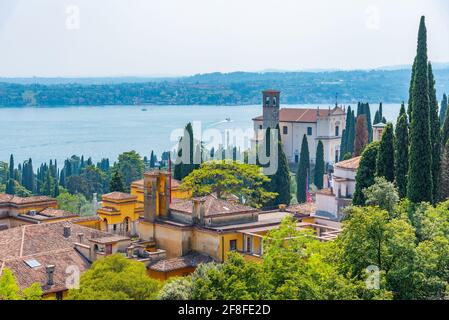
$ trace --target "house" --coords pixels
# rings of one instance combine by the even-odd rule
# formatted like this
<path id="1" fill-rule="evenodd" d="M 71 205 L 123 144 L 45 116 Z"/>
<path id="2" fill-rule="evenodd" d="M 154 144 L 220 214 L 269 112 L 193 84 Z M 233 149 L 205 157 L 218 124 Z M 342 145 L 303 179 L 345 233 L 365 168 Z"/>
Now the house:
<path id="1" fill-rule="evenodd" d="M 45 298 L 51 298 L 62 299 L 70 288 L 77 283 L 78 276 L 89 268 L 92 262 L 107 255 L 119 252 L 125 252 L 130 245 L 130 238 L 118 236 L 87 227 L 78 225 L 75 218 L 74 220 L 24 225 L 6 230 L 0 231 L 0 276 L 5 268 L 11 269 L 21 289 L 27 288 L 34 283 L 40 284 Z"/>
<path id="2" fill-rule="evenodd" d="M 356 184 L 356 180 L 355 180 L 361 157 L 357 157 L 334 164 L 334 172 L 328 184 L 328 188 L 317 191 L 316 196 L 316 215 L 318 216 L 330 218 L 330 219 L 340 221 L 343 215 L 343 209 L 352 203 L 352 198 L 355 191 Z"/>
<path id="3" fill-rule="evenodd" d="M 300 206 L 264 212 L 242 204 L 234 199 L 222 199 L 213 194 L 202 197 L 174 198 L 170 195 L 170 172 L 156 170 L 145 173 L 142 185 L 143 193 L 143 209 L 137 197 L 130 194 L 118 194 L 113 197 L 122 199 L 126 204 L 115 203 L 114 210 L 105 207 L 99 208 L 98 213 L 103 218 L 107 210 L 112 212 L 119 222 L 130 216 L 131 208 L 135 210 L 135 217 L 140 216 L 136 222 L 138 240 L 133 241 L 132 245 L 139 249 L 141 253 L 147 253 L 154 256 L 161 252 L 161 258 L 146 264 L 148 273 L 151 277 L 162 280 L 175 276 L 182 276 L 192 273 L 199 264 L 212 261 L 221 262 L 225 261 L 231 252 L 240 252 L 246 259 L 259 260 L 263 257 L 263 238 L 271 230 L 277 228 L 285 217 L 290 215 L 296 217 L 298 230 L 307 229 L 314 230 L 319 239 L 323 241 L 331 240 L 339 231 L 338 227 L 326 225 L 318 222 L 316 218 L 309 216 L 313 209 Z M 104 228 L 119 235 L 120 228 L 113 229 L 105 221 Z M 102 201 L 103 206 L 112 207 L 111 201 Z M 112 198 L 109 194 L 105 198 Z M 308 217 L 308 221 L 301 220 Z"/>
<path id="4" fill-rule="evenodd" d="M 337 106 L 326 109 L 320 109 L 280 108 L 280 92 L 273 90 L 263 91 L 263 115 L 253 119 L 254 129 L 256 133 L 256 140 L 260 141 L 263 136 L 260 132 L 264 129 L 270 128 L 274 129 L 279 125 L 282 142 L 284 147 L 284 151 L 289 162 L 294 163 L 299 163 L 300 150 L 303 136 L 307 135 L 311 162 L 314 163 L 316 159 L 316 150 L 319 139 L 323 142 L 324 148 L 324 159 L 326 163 L 331 164 L 337 163 L 340 156 L 340 147 L 343 130 L 346 124 L 346 116 L 344 108 Z"/>

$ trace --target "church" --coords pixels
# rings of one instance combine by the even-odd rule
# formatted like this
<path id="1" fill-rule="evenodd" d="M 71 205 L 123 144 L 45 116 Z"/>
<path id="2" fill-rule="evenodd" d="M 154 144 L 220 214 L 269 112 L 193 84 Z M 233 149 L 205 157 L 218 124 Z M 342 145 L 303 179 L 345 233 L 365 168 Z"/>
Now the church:
<path id="1" fill-rule="evenodd" d="M 280 91 L 272 90 L 263 91 L 263 115 L 253 119 L 254 131 L 259 132 L 264 129 L 271 128 L 275 128 L 279 125 L 281 137 L 283 142 L 285 155 L 290 163 L 298 163 L 303 136 L 307 136 L 311 162 L 315 164 L 316 158 L 316 149 L 319 140 L 321 140 L 324 146 L 324 159 L 326 163 L 332 165 L 338 162 L 340 157 L 340 147 L 343 130 L 346 124 L 346 114 L 345 109 L 340 107 L 336 104 L 335 108 L 322 109 L 280 108 Z M 258 134 L 255 136 L 259 137 L 262 135 Z"/>

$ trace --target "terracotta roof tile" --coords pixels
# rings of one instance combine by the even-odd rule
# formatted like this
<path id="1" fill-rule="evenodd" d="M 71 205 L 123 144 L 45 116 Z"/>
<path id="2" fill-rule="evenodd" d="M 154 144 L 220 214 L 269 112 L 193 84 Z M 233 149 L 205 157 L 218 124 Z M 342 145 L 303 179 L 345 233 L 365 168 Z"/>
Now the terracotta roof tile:
<path id="1" fill-rule="evenodd" d="M 218 199 L 215 195 L 209 195 L 204 197 L 184 200 L 174 200 L 170 207 L 171 210 L 179 211 L 185 213 L 192 214 L 193 210 L 193 203 L 195 199 L 204 201 L 205 209 L 205 216 L 223 215 L 230 214 L 243 213 L 250 212 L 254 212 L 258 211 L 257 209 L 247 206 L 241 204 L 236 202 L 227 201 L 222 199 Z"/>
<path id="2" fill-rule="evenodd" d="M 309 123 L 313 123 L 317 122 L 318 116 L 322 117 L 326 117 L 329 113 L 329 109 L 319 109 L 319 110 L 311 108 L 307 109 L 293 108 L 281 108 L 279 114 L 279 122 L 296 122 Z M 331 114 L 340 115 L 344 115 L 344 111 L 339 107 L 331 110 Z M 252 119 L 258 121 L 263 121 L 263 115 Z"/>
<path id="3" fill-rule="evenodd" d="M 158 261 L 151 264 L 147 267 L 151 270 L 162 272 L 167 272 L 185 268 L 192 267 L 196 267 L 201 264 L 213 262 L 214 260 L 209 256 L 197 253 L 193 253 L 182 257 L 171 259 L 167 259 Z"/>
<path id="4" fill-rule="evenodd" d="M 105 194 L 101 197 L 104 199 L 117 200 L 128 200 L 137 199 L 137 197 L 133 195 L 127 193 L 119 192 L 110 192 L 112 193 Z"/>
<path id="5" fill-rule="evenodd" d="M 334 167 L 339 168 L 345 169 L 356 170 L 358 169 L 360 163 L 361 157 L 357 157 L 344 161 L 340 162 L 335 164 Z"/>

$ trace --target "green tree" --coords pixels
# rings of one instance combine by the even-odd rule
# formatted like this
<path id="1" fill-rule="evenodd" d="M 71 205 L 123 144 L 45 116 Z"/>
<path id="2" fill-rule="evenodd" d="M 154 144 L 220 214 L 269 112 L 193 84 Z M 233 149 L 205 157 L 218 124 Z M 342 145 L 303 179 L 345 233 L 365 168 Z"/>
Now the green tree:
<path id="1" fill-rule="evenodd" d="M 20 290 L 19 286 L 12 272 L 8 268 L 4 268 L 0 276 L 0 300 L 41 300 L 43 292 L 39 284 L 37 283 L 32 284 L 30 287 Z"/>
<path id="2" fill-rule="evenodd" d="M 375 183 L 376 165 L 377 157 L 380 143 L 376 141 L 372 143 L 367 146 L 362 154 L 359 167 L 357 171 L 356 178 L 356 188 L 354 194 L 353 200 L 353 204 L 361 206 L 365 205 L 366 200 L 363 191 L 364 189 L 369 187 Z"/>
<path id="3" fill-rule="evenodd" d="M 277 206 L 281 204 L 290 205 L 291 199 L 291 192 L 290 194 L 291 183 L 290 172 L 287 159 L 283 149 L 283 145 L 280 133 L 279 126 L 276 127 L 278 135 L 277 135 L 276 139 L 271 141 L 277 141 L 277 155 L 276 153 L 277 169 L 274 175 L 269 175 L 270 181 L 266 185 L 265 189 L 269 192 L 276 193 L 277 195 L 275 198 L 267 202 L 265 206 L 269 207 L 273 207 Z"/>
<path id="4" fill-rule="evenodd" d="M 413 87 L 416 74 L 416 71 L 417 57 L 415 57 L 414 62 L 412 68 L 412 72 L 410 81 L 409 92 L 408 106 L 407 111 L 408 118 L 411 122 L 412 117 L 412 113 L 413 97 Z"/>
<path id="5" fill-rule="evenodd" d="M 94 262 L 91 268 L 81 276 L 80 285 L 80 289 L 73 289 L 69 290 L 68 299 L 71 300 L 151 300 L 156 298 L 159 291 L 160 285 L 158 282 L 148 277 L 145 266 L 143 263 L 125 258 L 123 255 L 115 254 Z"/>
<path id="6" fill-rule="evenodd" d="M 95 214 L 94 209 L 91 203 L 81 194 L 71 194 L 67 192 L 63 192 L 57 197 L 58 207 L 63 210 L 84 216 L 89 216 Z"/>
<path id="7" fill-rule="evenodd" d="M 318 189 L 323 189 L 323 180 L 325 168 L 324 155 L 324 148 L 323 144 L 321 140 L 319 140 L 317 147 L 316 155 L 316 159 L 315 172 L 314 182 Z"/>
<path id="8" fill-rule="evenodd" d="M 446 94 L 444 94 L 443 97 L 443 99 L 441 103 L 440 111 L 439 115 L 440 125 L 443 126 L 446 115 L 447 110 L 448 106 L 448 99 Z"/>
<path id="9" fill-rule="evenodd" d="M 442 152 L 442 158 L 440 174 L 440 195 L 441 199 L 445 199 L 445 200 L 449 199 L 449 142 L 445 144 L 445 145 Z"/>
<path id="10" fill-rule="evenodd" d="M 239 198 L 241 202 L 254 207 L 259 207 L 263 204 L 276 197 L 277 193 L 268 192 L 264 187 L 271 179 L 264 175 L 258 166 L 235 162 L 230 160 L 225 161 L 212 161 L 203 163 L 199 169 L 194 171 L 186 177 L 184 179 L 181 187 L 186 190 L 192 190 L 194 196 L 202 196 L 215 193 L 218 198 L 222 198 L 226 195 L 235 195 Z"/>
<path id="11" fill-rule="evenodd" d="M 412 92 L 412 113 L 410 128 L 410 143 L 409 166 L 408 183 L 407 188 L 408 198 L 413 202 L 418 203 L 422 201 L 427 201 L 432 202 L 433 198 L 432 167 L 432 149 L 430 129 L 430 113 L 428 68 L 427 47 L 427 32 L 425 24 L 425 18 L 422 16 L 419 30 L 415 74 Z"/>
<path id="12" fill-rule="evenodd" d="M 191 277 L 177 277 L 169 280 L 165 283 L 159 294 L 158 299 L 161 300 L 192 300 L 192 290 L 193 285 Z"/>
<path id="13" fill-rule="evenodd" d="M 307 137 L 305 134 L 303 137 L 301 148 L 299 165 L 298 166 L 296 177 L 297 190 L 296 195 L 297 193 L 297 199 L 298 203 L 305 203 L 307 200 L 308 181 L 310 176 L 310 160 L 308 144 Z"/>
<path id="14" fill-rule="evenodd" d="M 16 185 L 15 180 L 11 179 L 9 179 L 7 184 L 6 187 L 6 193 L 11 195 L 15 195 L 16 193 Z"/>
<path id="15" fill-rule="evenodd" d="M 10 155 L 9 168 L 9 179 L 13 179 L 15 178 L 14 171 L 15 166 L 14 165 L 14 158 L 12 154 Z"/>
<path id="16" fill-rule="evenodd" d="M 188 123 L 185 128 L 183 137 L 180 139 L 178 149 L 178 156 L 176 160 L 174 172 L 175 179 L 182 181 L 185 177 L 189 175 L 195 169 L 199 168 L 199 164 L 195 164 L 195 155 L 194 157 L 195 149 L 195 144 L 192 124 Z M 188 155 L 184 154 L 188 151 Z"/>
<path id="17" fill-rule="evenodd" d="M 129 192 L 131 183 L 142 178 L 143 176 L 145 166 L 143 161 L 140 155 L 135 151 L 131 151 L 120 154 L 118 158 L 118 162 L 114 166 L 114 170 L 119 171 L 121 176 L 122 176 L 126 192 Z"/>
<path id="18" fill-rule="evenodd" d="M 395 152 L 395 176 L 399 194 L 401 198 L 405 198 L 407 194 L 407 185 L 408 163 L 409 163 L 408 156 L 409 141 L 408 124 L 407 114 L 406 114 L 404 102 L 401 107 L 399 118 L 398 116 L 395 132 L 395 144 L 394 148 Z"/>
<path id="19" fill-rule="evenodd" d="M 438 114 L 438 103 L 436 94 L 435 83 L 432 66 L 430 61 L 428 65 L 429 93 L 430 131 L 432 155 L 432 164 L 431 168 L 432 172 L 432 184 L 433 188 L 432 193 L 434 203 L 438 202 L 440 198 L 439 193 L 439 187 L 440 189 L 439 181 L 441 161 L 441 147 L 440 122 Z"/>
<path id="20" fill-rule="evenodd" d="M 155 156 L 153 151 L 151 151 L 150 160 L 150 165 L 149 163 L 150 168 L 154 168 L 155 166 Z"/>
<path id="21" fill-rule="evenodd" d="M 395 174 L 394 170 L 395 166 L 395 157 L 394 138 L 393 125 L 389 122 L 385 128 L 385 129 L 380 143 L 376 166 L 377 170 L 377 175 L 385 177 L 387 181 L 393 182 L 395 178 Z"/>
<path id="22" fill-rule="evenodd" d="M 124 186 L 122 177 L 119 171 L 114 171 L 110 182 L 109 189 L 110 192 L 125 192 L 125 188 Z"/>
<path id="23" fill-rule="evenodd" d="M 399 195 L 393 183 L 388 181 L 383 177 L 376 177 L 373 185 L 363 190 L 364 195 L 366 200 L 365 204 L 369 206 L 377 206 L 393 215 L 395 207 L 399 201 Z"/>

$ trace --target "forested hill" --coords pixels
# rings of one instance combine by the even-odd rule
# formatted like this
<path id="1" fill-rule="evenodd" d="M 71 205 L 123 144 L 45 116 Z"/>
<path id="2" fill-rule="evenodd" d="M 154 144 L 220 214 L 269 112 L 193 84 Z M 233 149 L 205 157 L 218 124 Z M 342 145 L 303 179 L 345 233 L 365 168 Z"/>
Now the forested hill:
<path id="1" fill-rule="evenodd" d="M 237 105 L 260 104 L 260 91 L 269 88 L 282 90 L 282 103 L 287 104 L 307 104 L 333 103 L 338 92 L 340 101 L 353 103 L 359 101 L 398 103 L 407 100 L 410 81 L 410 69 L 397 70 L 349 71 L 317 72 L 277 72 L 255 73 L 238 72 L 225 74 L 215 73 L 180 78 L 148 79 L 140 78 L 136 81 L 131 78 L 123 78 L 122 83 L 116 78 L 93 79 L 91 83 L 85 79 L 63 79 L 41 80 L 22 79 L 20 82 L 0 78 L 0 107 L 84 105 L 124 105 L 145 104 L 168 105 Z M 449 92 L 449 67 L 435 70 L 437 94 L 440 98 L 444 92 Z"/>

